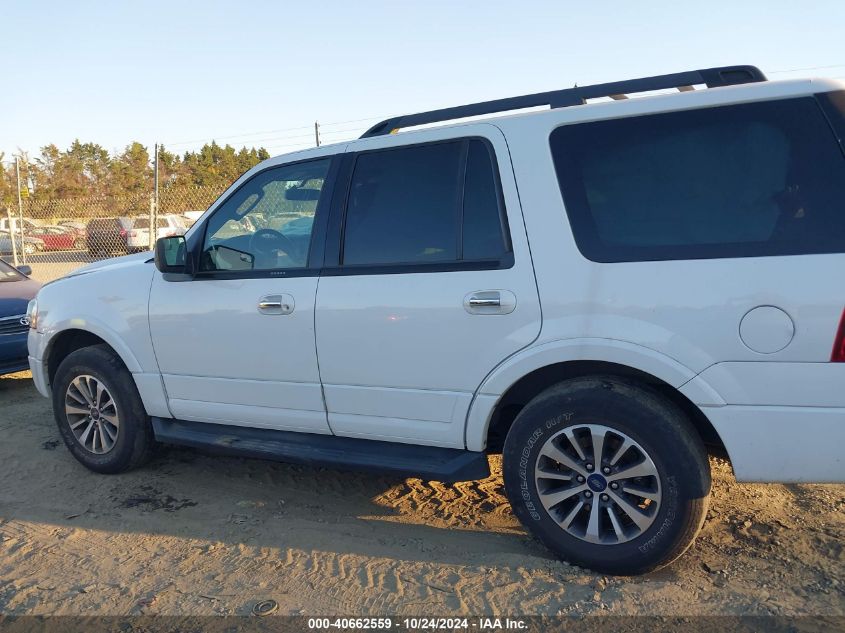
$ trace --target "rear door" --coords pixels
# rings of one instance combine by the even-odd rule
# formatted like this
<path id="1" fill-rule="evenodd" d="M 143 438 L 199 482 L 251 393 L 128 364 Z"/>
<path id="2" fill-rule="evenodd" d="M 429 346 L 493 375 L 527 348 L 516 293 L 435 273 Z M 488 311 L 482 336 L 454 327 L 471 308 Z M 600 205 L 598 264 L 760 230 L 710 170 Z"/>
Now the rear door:
<path id="1" fill-rule="evenodd" d="M 320 369 L 330 426 L 337 435 L 463 448 L 465 419 L 474 392 L 491 368 L 535 339 L 540 329 L 540 307 L 515 183 L 505 140 L 498 127 L 480 124 L 415 134 L 422 142 L 408 145 L 415 133 L 369 139 L 345 157 L 345 191 L 335 196 L 325 266 L 318 286 L 315 321 Z"/>

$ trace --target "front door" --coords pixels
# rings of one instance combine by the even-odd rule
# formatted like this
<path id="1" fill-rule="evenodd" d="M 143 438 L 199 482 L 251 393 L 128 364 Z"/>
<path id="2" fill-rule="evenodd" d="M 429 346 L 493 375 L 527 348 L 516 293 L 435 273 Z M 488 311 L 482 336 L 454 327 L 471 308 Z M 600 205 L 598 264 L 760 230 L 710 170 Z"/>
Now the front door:
<path id="1" fill-rule="evenodd" d="M 355 146 L 363 149 L 347 158 L 345 194 L 335 197 L 346 202 L 333 210 L 331 227 L 343 226 L 327 244 L 327 264 L 320 279 L 316 304 L 317 347 L 331 431 L 337 435 L 463 448 L 466 416 L 475 390 L 496 365 L 534 340 L 540 330 L 540 307 L 517 193 L 505 139 L 498 128 L 484 123 L 462 127 L 458 138 L 452 130 L 427 132 L 428 143 L 399 146 L 405 135 L 374 138 Z"/>
<path id="2" fill-rule="evenodd" d="M 333 159 L 323 158 L 264 169 L 250 176 L 188 236 L 188 244 L 199 269 L 193 280 L 179 281 L 157 272 L 151 289 L 149 313 L 151 337 L 173 416 L 178 419 L 329 434 L 320 384 L 314 337 L 314 303 L 318 276 L 312 247 L 315 219 L 321 217 L 330 191 L 325 184 Z"/>

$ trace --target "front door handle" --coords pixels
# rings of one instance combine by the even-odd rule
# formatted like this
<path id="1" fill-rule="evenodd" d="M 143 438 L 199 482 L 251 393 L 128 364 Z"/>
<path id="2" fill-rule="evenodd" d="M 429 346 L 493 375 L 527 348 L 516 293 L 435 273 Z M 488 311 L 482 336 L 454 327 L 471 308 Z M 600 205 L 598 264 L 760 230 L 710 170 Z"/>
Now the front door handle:
<path id="1" fill-rule="evenodd" d="M 260 298 L 258 304 L 258 311 L 263 314 L 272 315 L 289 315 L 294 311 L 295 305 L 293 297 L 287 294 L 276 294 L 272 295 L 266 295 Z"/>
<path id="2" fill-rule="evenodd" d="M 514 311 L 516 306 L 516 297 L 512 292 L 505 290 L 486 290 L 472 292 L 465 296 L 464 301 L 464 308 L 468 313 L 481 315 L 488 314 L 508 314 Z"/>

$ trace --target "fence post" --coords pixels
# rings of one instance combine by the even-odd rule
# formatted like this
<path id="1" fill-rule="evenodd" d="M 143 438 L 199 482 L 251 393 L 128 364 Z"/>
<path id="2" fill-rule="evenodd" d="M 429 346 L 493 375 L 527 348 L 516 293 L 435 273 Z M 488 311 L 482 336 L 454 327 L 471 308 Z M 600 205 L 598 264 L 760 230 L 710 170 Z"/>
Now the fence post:
<path id="1" fill-rule="evenodd" d="M 316 147 L 320 147 L 319 125 L 317 121 L 315 121 L 314 126 L 315 135 Z"/>
<path id="2" fill-rule="evenodd" d="M 6 212 L 9 225 L 9 233 L 11 244 L 13 259 L 13 264 L 16 268 L 18 265 L 18 260 L 16 244 L 15 239 L 15 233 L 13 227 L 13 225 L 11 209 L 7 205 Z"/>
<path id="3" fill-rule="evenodd" d="M 151 208 L 151 213 L 149 235 L 149 247 L 151 251 L 154 248 L 157 237 L 157 220 L 159 209 L 159 147 L 158 143 L 154 144 L 154 189 L 153 200 Z"/>
<path id="4" fill-rule="evenodd" d="M 20 176 L 19 157 L 15 156 L 15 162 L 17 185 L 18 211 L 19 217 L 19 232 L 21 241 L 22 263 L 26 265 L 26 252 L 24 240 L 24 232 L 23 219 L 22 202 Z M 10 220 L 10 237 L 12 238 L 13 250 L 15 243 L 13 227 Z"/>

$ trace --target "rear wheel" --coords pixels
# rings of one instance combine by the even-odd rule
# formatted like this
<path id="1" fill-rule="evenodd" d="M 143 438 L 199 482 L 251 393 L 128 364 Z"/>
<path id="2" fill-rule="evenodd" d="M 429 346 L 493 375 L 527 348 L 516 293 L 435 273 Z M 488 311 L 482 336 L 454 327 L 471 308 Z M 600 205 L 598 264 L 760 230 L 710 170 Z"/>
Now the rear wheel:
<path id="1" fill-rule="evenodd" d="M 102 473 L 119 473 L 139 466 L 149 458 L 154 442 L 151 425 L 131 375 L 113 351 L 104 344 L 81 349 L 71 353 L 60 363 L 53 381 L 52 392 L 54 416 L 64 442 L 76 459 L 91 470 Z"/>
<path id="2" fill-rule="evenodd" d="M 710 472 L 704 445 L 682 411 L 655 392 L 617 377 L 600 377 L 568 380 L 543 392 L 522 409 L 508 433 L 503 453 L 504 485 L 516 515 L 535 536 L 565 560 L 601 572 L 619 574 L 643 573 L 670 563 L 690 547 L 706 515 L 710 489 Z"/>
<path id="3" fill-rule="evenodd" d="M 73 248 L 77 250 L 81 250 L 85 249 L 86 244 L 84 239 L 78 239 L 73 242 Z"/>

